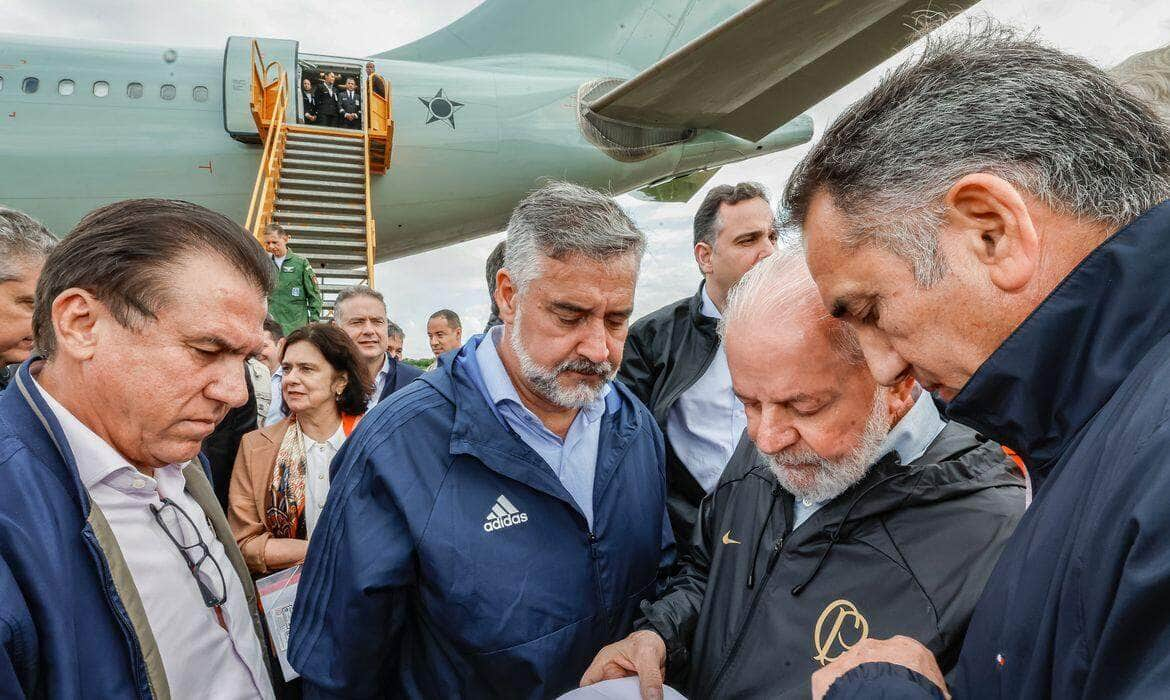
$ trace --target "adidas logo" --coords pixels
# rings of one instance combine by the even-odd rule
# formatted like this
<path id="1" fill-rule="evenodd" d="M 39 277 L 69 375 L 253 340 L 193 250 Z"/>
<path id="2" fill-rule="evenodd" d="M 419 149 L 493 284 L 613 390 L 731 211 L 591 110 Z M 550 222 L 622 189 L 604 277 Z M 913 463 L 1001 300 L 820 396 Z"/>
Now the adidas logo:
<path id="1" fill-rule="evenodd" d="M 528 522 L 528 516 L 517 509 L 504 495 L 500 495 L 497 499 L 491 510 L 487 515 L 483 527 L 485 532 L 490 532 L 523 523 Z"/>

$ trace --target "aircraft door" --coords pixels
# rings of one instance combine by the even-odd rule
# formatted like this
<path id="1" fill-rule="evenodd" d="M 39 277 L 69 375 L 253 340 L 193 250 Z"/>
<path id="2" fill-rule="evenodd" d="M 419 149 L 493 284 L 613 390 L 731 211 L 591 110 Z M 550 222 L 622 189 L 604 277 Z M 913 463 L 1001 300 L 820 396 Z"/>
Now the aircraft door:
<path id="1" fill-rule="evenodd" d="M 296 96 L 296 72 L 298 49 L 298 41 L 242 36 L 230 36 L 227 41 L 224 58 L 224 127 L 232 137 L 242 141 L 255 142 L 259 140 L 259 134 L 250 109 L 253 75 L 253 40 L 260 49 L 261 59 L 257 61 L 261 79 L 270 79 L 276 76 L 282 67 L 289 75 L 288 88 L 292 96 Z M 289 98 L 287 118 L 291 123 L 296 121 L 296 99 Z"/>

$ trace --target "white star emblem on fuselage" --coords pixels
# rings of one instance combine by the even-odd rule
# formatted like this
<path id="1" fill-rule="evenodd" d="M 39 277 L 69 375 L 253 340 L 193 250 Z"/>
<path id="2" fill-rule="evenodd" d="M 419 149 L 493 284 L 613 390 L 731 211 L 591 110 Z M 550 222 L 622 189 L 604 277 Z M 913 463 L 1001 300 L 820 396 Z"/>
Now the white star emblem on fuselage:
<path id="1" fill-rule="evenodd" d="M 435 96 L 429 99 L 421 97 L 417 98 L 428 108 L 428 115 L 426 125 L 438 121 L 447 121 L 453 130 L 455 128 L 454 113 L 465 104 L 450 99 L 444 96 L 443 89 L 439 89 Z"/>

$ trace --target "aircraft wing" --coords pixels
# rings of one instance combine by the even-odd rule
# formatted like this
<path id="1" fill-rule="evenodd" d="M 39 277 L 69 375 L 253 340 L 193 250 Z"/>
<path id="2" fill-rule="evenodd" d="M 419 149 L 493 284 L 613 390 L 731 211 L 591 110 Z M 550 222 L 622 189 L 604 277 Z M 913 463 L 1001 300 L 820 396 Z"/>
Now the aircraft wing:
<path id="1" fill-rule="evenodd" d="M 973 5 L 975 0 L 798 0 L 759 0 L 591 102 L 592 111 L 611 119 L 642 125 L 711 128 L 754 141 L 811 107 L 913 41 L 918 35 L 918 23 L 927 11 L 933 18 L 941 11 L 951 14 Z"/>

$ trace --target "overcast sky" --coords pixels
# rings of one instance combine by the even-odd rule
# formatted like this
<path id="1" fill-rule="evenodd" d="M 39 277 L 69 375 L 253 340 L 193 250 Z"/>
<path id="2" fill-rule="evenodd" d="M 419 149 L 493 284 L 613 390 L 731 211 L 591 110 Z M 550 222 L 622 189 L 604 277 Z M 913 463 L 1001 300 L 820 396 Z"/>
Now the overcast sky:
<path id="1" fill-rule="evenodd" d="M 178 46 L 222 46 L 229 35 L 249 35 L 298 39 L 303 51 L 360 57 L 393 48 L 442 27 L 480 3 L 476 0 L 411 1 L 397 0 L 360 0 L 340 5 L 307 0 L 205 0 L 183 3 L 148 0 L 4 0 L 3 32 L 140 42 Z M 973 10 L 1036 31 L 1047 41 L 1108 68 L 1134 53 L 1170 43 L 1170 2 L 1161 0 L 983 0 Z M 478 333 L 487 319 L 488 307 L 483 271 L 484 259 L 502 235 L 498 234 L 439 250 L 377 265 L 377 285 L 389 298 L 392 316 L 407 332 L 406 353 L 415 358 L 429 355 L 425 335 L 425 319 L 436 309 L 449 306 L 463 316 L 465 328 Z M 647 234 L 650 242 L 638 290 L 636 313 L 640 315 L 694 291 L 699 280 L 691 252 L 690 220 L 703 192 L 685 204 L 653 204 L 623 196 L 619 200 Z M 778 193 L 806 146 L 724 167 L 708 185 L 756 180 Z M 849 85 L 811 110 L 818 133 L 841 109 L 865 93 L 889 66 L 905 57 L 900 54 Z"/>

